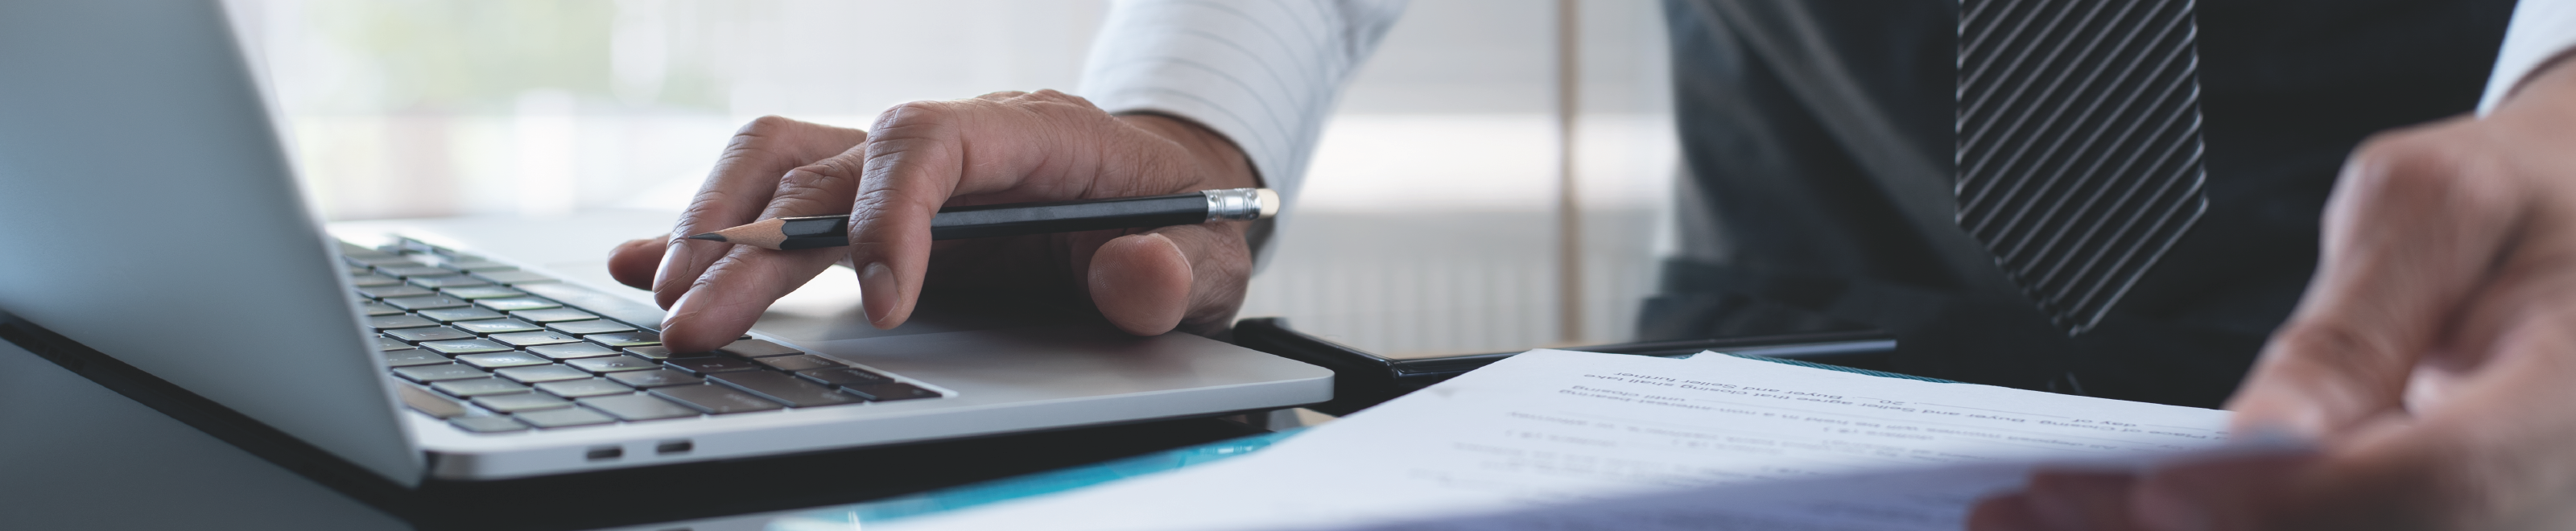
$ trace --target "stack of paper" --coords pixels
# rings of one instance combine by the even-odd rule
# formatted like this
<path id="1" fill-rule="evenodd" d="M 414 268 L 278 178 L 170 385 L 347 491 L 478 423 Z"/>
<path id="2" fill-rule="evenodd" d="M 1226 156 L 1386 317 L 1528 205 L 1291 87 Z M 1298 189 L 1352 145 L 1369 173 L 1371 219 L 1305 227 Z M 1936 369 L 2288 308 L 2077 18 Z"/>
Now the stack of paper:
<path id="1" fill-rule="evenodd" d="M 1250 456 L 1088 489 L 869 526 L 873 530 L 1025 529 L 1206 530 L 1303 529 L 1366 526 L 1411 529 L 1955 529 L 1974 499 L 2015 486 L 2033 465 L 2046 463 L 2128 466 L 2222 445 L 2226 412 L 2042 393 L 1987 386 L 1885 378 L 1711 354 L 1675 359 L 1543 350 L 1523 354 L 1304 433 Z"/>

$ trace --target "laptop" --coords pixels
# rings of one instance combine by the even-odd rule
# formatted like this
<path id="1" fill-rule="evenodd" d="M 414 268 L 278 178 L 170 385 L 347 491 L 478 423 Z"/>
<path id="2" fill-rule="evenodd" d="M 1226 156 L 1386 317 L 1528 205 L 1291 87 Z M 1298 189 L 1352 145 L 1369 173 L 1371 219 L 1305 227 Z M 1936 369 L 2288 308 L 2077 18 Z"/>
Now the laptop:
<path id="1" fill-rule="evenodd" d="M 302 199 L 274 119 L 220 6 L 214 2 L 0 2 L 0 273 L 0 310 L 395 483 L 496 480 L 1282 408 L 1330 400 L 1333 379 L 1325 369 L 1188 334 L 1133 338 L 1099 321 L 1010 300 L 926 301 L 920 319 L 894 330 L 877 331 L 853 315 L 766 319 L 748 335 L 715 353 L 675 353 L 659 348 L 655 331 L 663 315 L 644 292 L 604 282 L 604 265 L 561 256 L 522 257 L 566 248 L 542 226 L 487 223 L 346 224 L 327 232 Z"/>

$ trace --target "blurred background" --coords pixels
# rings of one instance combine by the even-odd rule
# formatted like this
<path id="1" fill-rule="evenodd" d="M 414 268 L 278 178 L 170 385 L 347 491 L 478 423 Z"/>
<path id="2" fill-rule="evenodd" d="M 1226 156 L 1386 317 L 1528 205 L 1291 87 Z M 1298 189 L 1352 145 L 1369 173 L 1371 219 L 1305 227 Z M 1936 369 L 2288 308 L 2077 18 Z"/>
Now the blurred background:
<path id="1" fill-rule="evenodd" d="M 537 0 L 497 2 L 426 0 L 236 0 L 231 6 L 257 61 L 268 72 L 313 200 L 331 221 L 501 214 L 545 219 L 593 209 L 681 210 L 732 131 L 753 117 L 772 115 L 863 128 L 880 109 L 911 100 L 960 98 L 1000 90 L 1072 89 L 1106 3 L 1098 0 L 730 0 Z M 1381 354 L 1421 356 L 1623 341 L 1631 336 L 1638 304 L 1654 287 L 1654 264 L 1668 246 L 1671 184 L 1680 162 L 1672 133 L 1661 3 L 1649 0 L 1416 0 L 1345 92 L 1267 267 L 1255 279 L 1242 316 L 1288 316 L 1294 327 Z M 636 227 L 639 238 L 667 227 Z"/>

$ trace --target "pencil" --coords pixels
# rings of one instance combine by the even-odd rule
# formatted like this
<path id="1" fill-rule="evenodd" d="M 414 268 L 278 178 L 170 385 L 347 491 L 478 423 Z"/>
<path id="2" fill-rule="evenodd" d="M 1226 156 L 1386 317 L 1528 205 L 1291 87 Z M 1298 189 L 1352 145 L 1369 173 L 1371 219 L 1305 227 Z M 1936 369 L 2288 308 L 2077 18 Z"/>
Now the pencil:
<path id="1" fill-rule="evenodd" d="M 1277 194 L 1267 188 L 1239 188 L 1154 196 L 1034 203 L 1023 203 L 944 208 L 933 217 L 932 232 L 933 240 L 946 240 L 1111 229 L 1160 227 L 1234 220 L 1257 220 L 1275 216 L 1281 203 Z M 747 245 L 776 250 L 847 246 L 848 214 L 773 218 L 721 230 L 693 235 L 687 238 Z"/>

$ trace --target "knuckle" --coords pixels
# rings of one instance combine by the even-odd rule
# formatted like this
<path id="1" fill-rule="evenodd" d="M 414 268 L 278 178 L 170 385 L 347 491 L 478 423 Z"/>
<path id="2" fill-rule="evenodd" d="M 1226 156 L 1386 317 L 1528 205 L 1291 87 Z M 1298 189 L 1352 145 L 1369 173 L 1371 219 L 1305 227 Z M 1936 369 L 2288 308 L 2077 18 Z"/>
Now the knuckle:
<path id="1" fill-rule="evenodd" d="M 888 130 L 924 124 L 933 124 L 945 122 L 952 119 L 956 111 L 954 102 L 933 101 L 924 100 L 901 103 L 889 108 L 880 114 L 872 128 L 877 136 L 888 135 Z"/>
<path id="2" fill-rule="evenodd" d="M 740 131 L 744 132 L 767 131 L 775 131 L 789 128 L 803 123 L 795 120 L 776 115 L 766 115 L 756 118 L 747 123 Z"/>
<path id="3" fill-rule="evenodd" d="M 808 215 L 828 210 L 833 197 L 850 187 L 851 176 L 846 172 L 840 170 L 838 165 L 820 163 L 793 169 L 781 177 L 771 210 L 779 216 Z"/>

